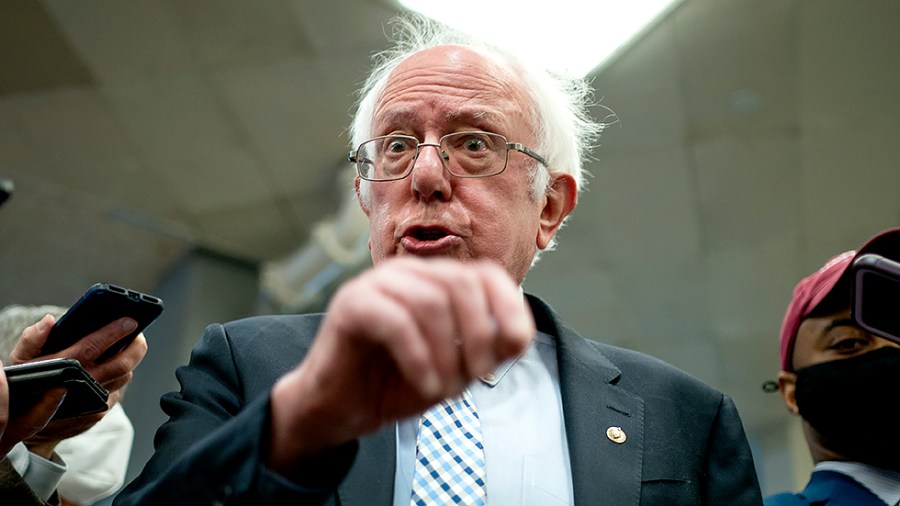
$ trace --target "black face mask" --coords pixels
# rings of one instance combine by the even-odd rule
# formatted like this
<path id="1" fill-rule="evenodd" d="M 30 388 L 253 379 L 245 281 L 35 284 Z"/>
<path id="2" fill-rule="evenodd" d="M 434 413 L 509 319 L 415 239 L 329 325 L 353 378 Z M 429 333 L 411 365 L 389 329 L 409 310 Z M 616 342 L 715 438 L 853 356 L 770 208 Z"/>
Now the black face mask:
<path id="1" fill-rule="evenodd" d="M 852 358 L 835 360 L 806 367 L 796 371 L 796 400 L 800 414 L 822 437 L 822 445 L 852 460 L 887 469 L 900 470 L 900 431 L 895 414 L 900 396 L 900 349 L 893 347 L 883 347 Z"/>

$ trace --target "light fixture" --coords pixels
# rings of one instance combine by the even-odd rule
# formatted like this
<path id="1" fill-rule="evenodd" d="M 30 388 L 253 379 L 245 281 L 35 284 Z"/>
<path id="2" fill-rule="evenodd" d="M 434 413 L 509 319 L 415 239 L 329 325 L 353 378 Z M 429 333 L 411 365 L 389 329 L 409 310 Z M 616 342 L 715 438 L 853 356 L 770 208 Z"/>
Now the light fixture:
<path id="1" fill-rule="evenodd" d="M 535 57 L 551 70 L 577 76 L 584 76 L 608 62 L 633 40 L 643 33 L 683 0 L 517 0 L 458 0 L 450 2 L 430 0 L 398 0 L 404 7 L 505 48 L 513 50 L 522 55 Z"/>

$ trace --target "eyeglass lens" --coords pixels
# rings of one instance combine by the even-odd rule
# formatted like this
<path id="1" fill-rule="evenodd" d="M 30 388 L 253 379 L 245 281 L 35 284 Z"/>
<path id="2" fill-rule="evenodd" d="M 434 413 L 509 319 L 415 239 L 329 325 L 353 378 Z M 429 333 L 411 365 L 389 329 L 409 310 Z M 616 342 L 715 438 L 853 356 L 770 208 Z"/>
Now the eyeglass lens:
<path id="1" fill-rule="evenodd" d="M 454 175 L 464 177 L 492 175 L 501 171 L 505 168 L 507 150 L 505 137 L 487 132 L 461 132 L 444 136 L 440 141 L 440 155 L 449 171 Z M 357 161 L 366 178 L 375 179 L 396 179 L 405 177 L 412 168 L 419 151 L 433 145 L 420 146 L 416 138 L 404 136 L 387 136 L 370 140 L 360 146 Z"/>

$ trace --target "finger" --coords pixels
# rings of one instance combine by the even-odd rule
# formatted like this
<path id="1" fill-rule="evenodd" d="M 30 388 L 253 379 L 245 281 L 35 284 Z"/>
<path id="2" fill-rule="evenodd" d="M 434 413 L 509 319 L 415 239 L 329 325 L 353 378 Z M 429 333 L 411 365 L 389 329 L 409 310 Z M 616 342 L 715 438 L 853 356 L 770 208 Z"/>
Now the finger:
<path id="1" fill-rule="evenodd" d="M 488 373 L 497 365 L 494 349 L 496 326 L 481 279 L 481 273 L 467 264 L 440 260 L 436 265 L 427 262 L 414 267 L 423 275 L 441 283 L 449 298 L 450 312 L 456 332 L 454 340 L 458 349 L 453 352 L 458 356 L 457 370 L 464 375 L 465 382 Z"/>
<path id="2" fill-rule="evenodd" d="M 450 390 L 461 390 L 467 382 L 460 370 L 460 351 L 457 346 L 459 333 L 452 301 L 444 282 L 436 275 L 428 276 L 418 273 L 408 264 L 380 271 L 376 280 L 379 284 L 378 289 L 383 292 L 382 297 L 387 297 L 396 302 L 401 310 L 409 314 L 415 327 L 413 334 L 415 338 L 422 339 L 428 349 L 432 366 L 439 376 L 442 388 Z"/>
<path id="3" fill-rule="evenodd" d="M 370 280 L 363 278 L 350 282 L 337 292 L 329 308 L 323 328 L 328 333 L 345 336 L 385 350 L 391 358 L 393 365 L 406 382 L 427 399 L 434 399 L 439 395 L 442 388 L 441 380 L 432 362 L 430 350 L 420 333 L 413 317 L 396 301 L 377 290 Z M 369 304 L 359 304 L 359 300 L 367 300 Z"/>
<path id="4" fill-rule="evenodd" d="M 10 355 L 10 364 L 17 364 L 33 360 L 41 356 L 41 350 L 55 321 L 54 315 L 47 314 L 36 323 L 25 328 L 22 333 Z"/>
<path id="5" fill-rule="evenodd" d="M 111 393 L 119 391 L 125 388 L 127 385 L 133 378 L 133 371 L 126 374 L 115 378 L 113 378 L 103 382 L 97 382 L 104 388 Z"/>
<path id="6" fill-rule="evenodd" d="M 121 401 L 124 393 L 124 387 L 113 390 L 111 390 L 108 398 L 107 403 L 108 409 L 112 409 L 113 406 Z"/>
<path id="7" fill-rule="evenodd" d="M 137 323 L 134 319 L 127 317 L 123 317 L 108 324 L 100 329 L 85 336 L 80 339 L 73 345 L 59 353 L 60 356 L 77 359 L 83 364 L 89 364 L 94 362 L 109 348 L 118 341 L 132 332 L 136 328 Z"/>
<path id="8" fill-rule="evenodd" d="M 146 354 L 148 347 L 146 339 L 141 332 L 128 346 L 110 358 L 100 363 L 89 362 L 86 366 L 86 370 L 102 385 L 109 390 L 122 387 L 121 378 L 130 379 L 132 372 L 143 359 Z"/>
<path id="9" fill-rule="evenodd" d="M 5 373 L 2 368 L 3 364 L 1 359 L 0 361 L 0 436 L 1 438 L 8 422 L 9 416 L 9 394 L 7 378 L 6 378 Z M 0 453 L 0 460 L 2 457 L 6 453 Z"/>
<path id="10" fill-rule="evenodd" d="M 66 389 L 62 387 L 56 387 L 46 391 L 40 399 L 25 412 L 13 414 L 10 418 L 3 436 L 4 441 L 24 441 L 40 431 L 47 425 L 66 395 Z"/>
<path id="11" fill-rule="evenodd" d="M 52 420 L 43 428 L 38 432 L 27 438 L 26 443 L 32 452 L 47 456 L 51 455 L 59 442 L 65 440 L 85 432 L 95 425 L 104 416 L 105 412 L 75 416 L 57 420 Z"/>

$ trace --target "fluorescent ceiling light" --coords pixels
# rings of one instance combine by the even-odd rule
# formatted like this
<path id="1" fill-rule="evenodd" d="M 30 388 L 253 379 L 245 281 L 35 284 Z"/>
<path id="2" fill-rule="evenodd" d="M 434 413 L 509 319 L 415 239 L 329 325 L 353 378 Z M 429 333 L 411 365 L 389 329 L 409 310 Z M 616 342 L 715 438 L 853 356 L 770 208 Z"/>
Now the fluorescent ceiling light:
<path id="1" fill-rule="evenodd" d="M 524 55 L 535 57 L 551 70 L 563 73 L 584 76 L 607 62 L 682 0 L 463 0 L 449 1 L 423 0 L 398 0 L 403 6 L 448 25 Z"/>

